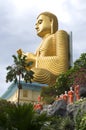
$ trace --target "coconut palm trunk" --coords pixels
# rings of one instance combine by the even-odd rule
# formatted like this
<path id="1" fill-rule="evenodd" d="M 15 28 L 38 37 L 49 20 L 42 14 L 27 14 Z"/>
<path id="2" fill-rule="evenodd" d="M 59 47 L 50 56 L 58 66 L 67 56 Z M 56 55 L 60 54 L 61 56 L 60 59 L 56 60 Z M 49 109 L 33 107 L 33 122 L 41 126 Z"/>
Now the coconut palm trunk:
<path id="1" fill-rule="evenodd" d="M 19 78 L 18 89 L 18 104 L 19 106 L 20 98 L 20 92 L 22 88 L 22 86 L 20 82 L 20 76 L 19 74 Z"/>

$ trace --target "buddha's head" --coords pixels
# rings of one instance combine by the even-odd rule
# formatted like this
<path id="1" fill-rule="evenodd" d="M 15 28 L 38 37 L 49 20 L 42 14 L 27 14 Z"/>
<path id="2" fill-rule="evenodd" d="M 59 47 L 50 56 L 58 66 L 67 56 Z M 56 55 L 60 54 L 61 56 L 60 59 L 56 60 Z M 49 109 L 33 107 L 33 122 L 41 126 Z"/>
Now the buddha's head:
<path id="1" fill-rule="evenodd" d="M 35 27 L 37 31 L 37 35 L 41 37 L 45 37 L 47 35 L 54 34 L 58 29 L 58 22 L 57 17 L 53 14 L 49 12 L 45 12 L 41 13 L 37 18 L 36 25 L 36 27 Z"/>

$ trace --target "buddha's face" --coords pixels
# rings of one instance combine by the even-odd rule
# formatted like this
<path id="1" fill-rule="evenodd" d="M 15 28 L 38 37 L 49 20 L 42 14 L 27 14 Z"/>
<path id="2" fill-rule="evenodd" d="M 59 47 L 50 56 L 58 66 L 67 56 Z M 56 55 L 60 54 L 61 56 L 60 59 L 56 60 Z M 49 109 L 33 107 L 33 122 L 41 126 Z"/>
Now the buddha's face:
<path id="1" fill-rule="evenodd" d="M 51 34 L 51 21 L 49 17 L 44 15 L 41 15 L 37 18 L 36 25 L 35 29 L 37 30 L 37 35 L 41 37 L 45 37 L 47 34 Z"/>

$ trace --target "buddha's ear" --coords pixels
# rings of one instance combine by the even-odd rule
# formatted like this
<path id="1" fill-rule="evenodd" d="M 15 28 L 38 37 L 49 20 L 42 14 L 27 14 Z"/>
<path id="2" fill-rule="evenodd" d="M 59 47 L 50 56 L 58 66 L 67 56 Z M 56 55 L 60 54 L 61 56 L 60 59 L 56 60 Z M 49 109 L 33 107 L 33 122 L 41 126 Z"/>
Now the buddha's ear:
<path id="1" fill-rule="evenodd" d="M 55 33 L 54 32 L 54 31 L 53 28 L 54 30 L 53 20 L 52 18 L 51 21 L 51 34 Z"/>

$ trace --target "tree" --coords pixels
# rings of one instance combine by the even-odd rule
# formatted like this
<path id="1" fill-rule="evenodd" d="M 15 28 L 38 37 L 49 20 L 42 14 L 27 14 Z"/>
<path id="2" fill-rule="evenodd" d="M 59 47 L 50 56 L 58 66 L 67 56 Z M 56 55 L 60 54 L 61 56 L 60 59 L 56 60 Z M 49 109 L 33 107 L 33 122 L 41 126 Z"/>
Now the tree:
<path id="1" fill-rule="evenodd" d="M 18 130 L 25 130 L 23 129 L 27 130 L 31 129 L 32 125 L 33 127 L 32 121 L 35 115 L 35 110 L 34 112 L 33 106 L 30 102 L 29 104 L 22 104 L 24 105 L 19 104 L 17 107 L 17 105 L 13 108 L 9 110 L 11 111 L 8 112 L 10 123 L 10 127 Z"/>
<path id="2" fill-rule="evenodd" d="M 39 114 L 35 111 L 34 110 L 33 104 L 29 103 L 30 104 L 21 104 L 17 105 L 11 102 L 9 102 L 5 100 L 0 100 L 0 130 L 40 130 L 41 128 L 45 123 L 46 122 L 49 120 L 50 120 L 45 113 Z"/>
<path id="3" fill-rule="evenodd" d="M 86 69 L 86 53 L 82 53 L 79 59 L 77 59 L 74 63 L 74 68 L 82 68 Z"/>
<path id="4" fill-rule="evenodd" d="M 6 82 L 10 81 L 11 83 L 13 81 L 18 84 L 18 105 L 19 103 L 20 93 L 20 89 L 22 89 L 21 79 L 23 79 L 26 83 L 29 82 L 31 83 L 32 81 L 34 72 L 33 71 L 29 69 L 28 71 L 27 68 L 27 67 L 30 68 L 33 63 L 32 61 L 31 61 L 27 63 L 26 60 L 26 56 L 24 55 L 22 55 L 21 51 L 20 54 L 19 52 L 17 56 L 15 55 L 11 56 L 14 58 L 14 64 L 10 66 L 9 66 L 6 68 L 8 72 L 7 73 L 6 78 Z"/>
<path id="5" fill-rule="evenodd" d="M 41 93 L 41 97 L 43 97 L 42 100 L 44 102 L 46 102 L 46 104 L 50 104 L 54 101 L 57 94 L 56 89 L 55 89 L 53 85 L 53 87 L 47 86 L 48 87 L 43 87 Z"/>
<path id="6" fill-rule="evenodd" d="M 70 75 L 69 79 L 70 77 L 70 82 L 72 78 L 73 82 L 72 86 L 73 84 L 73 86 L 78 84 L 78 85 L 82 86 L 86 86 L 86 53 L 82 53 L 79 59 L 77 59 L 74 63 L 74 68 L 73 66 L 74 72 Z"/>
<path id="7" fill-rule="evenodd" d="M 52 93 L 52 96 L 59 95 L 70 89 L 70 87 L 74 87 L 75 85 L 79 85 L 85 87 L 86 87 L 86 53 L 82 53 L 79 59 L 78 59 L 74 62 L 74 66 L 73 66 L 64 73 L 61 74 L 57 76 L 56 82 L 55 86 L 52 86 L 55 91 L 56 89 L 56 93 L 53 93 L 53 92 L 48 86 L 46 90 L 46 88 L 44 89 L 43 87 L 42 94 L 43 98 L 44 96 L 47 97 L 51 94 L 50 93 Z M 46 93 L 47 91 L 48 93 Z"/>

